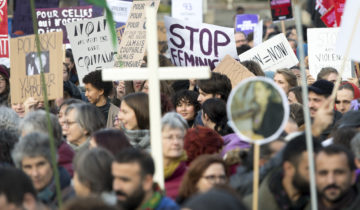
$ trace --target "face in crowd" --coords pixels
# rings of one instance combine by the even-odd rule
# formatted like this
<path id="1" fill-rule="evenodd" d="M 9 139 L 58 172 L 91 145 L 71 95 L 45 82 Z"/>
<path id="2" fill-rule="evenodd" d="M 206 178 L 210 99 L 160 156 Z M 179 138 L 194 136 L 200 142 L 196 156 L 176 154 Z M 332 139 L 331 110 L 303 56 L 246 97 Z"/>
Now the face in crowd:
<path id="1" fill-rule="evenodd" d="M 38 192 L 43 190 L 51 182 L 53 175 L 53 171 L 50 162 L 42 156 L 39 156 L 35 157 L 24 157 L 21 163 L 22 170 L 30 177 L 34 186 L 34 187 Z"/>

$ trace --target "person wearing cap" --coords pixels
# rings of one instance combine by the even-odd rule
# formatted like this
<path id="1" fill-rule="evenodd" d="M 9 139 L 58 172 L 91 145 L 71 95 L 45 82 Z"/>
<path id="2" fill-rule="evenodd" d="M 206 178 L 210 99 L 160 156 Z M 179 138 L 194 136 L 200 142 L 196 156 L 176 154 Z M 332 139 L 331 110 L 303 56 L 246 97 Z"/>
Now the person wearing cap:
<path id="1" fill-rule="evenodd" d="M 322 80 L 320 79 L 308 87 L 309 94 L 308 95 L 309 103 L 310 115 L 313 121 L 316 115 L 316 114 L 320 107 L 322 107 L 322 106 L 332 93 L 334 87 L 333 83 L 326 80 Z M 329 135 L 331 130 L 334 126 L 337 121 L 342 117 L 341 113 L 335 110 L 333 110 L 333 119 L 331 123 L 326 127 L 328 128 L 323 129 L 315 134 L 315 133 L 312 134 L 318 137 L 322 140 L 325 140 Z"/>
<path id="2" fill-rule="evenodd" d="M 9 75 L 8 69 L 4 65 L 0 65 L 0 106 L 9 106 L 9 100 L 8 100 L 10 92 Z"/>

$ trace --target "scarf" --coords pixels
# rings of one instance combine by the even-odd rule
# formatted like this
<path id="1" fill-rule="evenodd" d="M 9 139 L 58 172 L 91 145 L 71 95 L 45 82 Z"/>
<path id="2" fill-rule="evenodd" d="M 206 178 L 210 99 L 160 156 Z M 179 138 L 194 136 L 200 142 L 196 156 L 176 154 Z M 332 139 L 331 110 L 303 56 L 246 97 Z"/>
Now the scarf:
<path id="1" fill-rule="evenodd" d="M 168 166 L 164 167 L 164 175 L 165 179 L 169 178 L 175 171 L 178 167 L 182 161 L 186 161 L 187 160 L 187 156 L 185 152 L 185 150 L 182 155 L 178 158 L 171 161 L 171 162 Z"/>
<path id="2" fill-rule="evenodd" d="M 141 207 L 142 210 L 152 210 L 156 208 L 159 204 L 163 196 L 160 188 L 158 184 L 154 184 L 153 194 L 151 198 L 144 204 Z"/>

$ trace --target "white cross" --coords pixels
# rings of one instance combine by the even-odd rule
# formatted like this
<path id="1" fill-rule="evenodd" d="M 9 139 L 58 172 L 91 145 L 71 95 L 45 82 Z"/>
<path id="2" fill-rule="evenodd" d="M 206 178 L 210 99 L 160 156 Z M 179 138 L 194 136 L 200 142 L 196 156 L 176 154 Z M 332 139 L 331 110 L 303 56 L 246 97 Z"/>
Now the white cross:
<path id="1" fill-rule="evenodd" d="M 102 72 L 102 78 L 104 81 L 123 80 L 148 80 L 149 82 L 150 127 L 151 141 L 151 154 L 155 162 L 155 173 L 154 180 L 159 184 L 162 189 L 164 189 L 163 159 L 162 150 L 161 123 L 161 114 L 160 89 L 159 80 L 169 80 L 198 79 L 209 79 L 211 74 L 209 67 L 163 67 L 159 68 L 158 59 L 158 51 L 157 24 L 156 11 L 154 8 L 148 7 L 146 10 L 147 31 L 146 32 L 147 42 L 148 68 L 120 68 L 104 69 Z"/>

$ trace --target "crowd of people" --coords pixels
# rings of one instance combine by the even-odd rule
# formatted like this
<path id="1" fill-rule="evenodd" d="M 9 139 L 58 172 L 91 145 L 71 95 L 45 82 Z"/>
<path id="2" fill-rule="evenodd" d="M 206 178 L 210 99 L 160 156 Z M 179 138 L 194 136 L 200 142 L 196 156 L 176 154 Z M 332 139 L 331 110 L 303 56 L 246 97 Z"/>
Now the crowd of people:
<path id="1" fill-rule="evenodd" d="M 358 179 L 360 168 L 360 94 L 358 78 L 343 78 L 335 99 L 331 98 L 335 82 L 340 76 L 338 70 L 330 66 L 322 69 L 315 79 L 306 69 L 309 107 L 302 106 L 300 66 L 264 72 L 255 61 L 244 61 L 240 63 L 257 77 L 271 78 L 285 94 L 289 103 L 289 118 L 279 137 L 269 143 L 261 145 L 259 165 L 254 166 L 254 146 L 237 135 L 229 124 L 227 109 L 227 101 L 232 90 L 231 78 L 219 73 L 212 72 L 208 80 L 161 81 L 161 118 L 162 144 L 163 168 L 165 188 L 161 189 L 154 179 L 155 163 L 150 154 L 152 147 L 150 140 L 150 119 L 147 81 L 120 81 L 108 82 L 102 81 L 101 70 L 92 71 L 83 78 L 77 76 L 72 51 L 68 48 L 63 66 L 64 97 L 49 101 L 50 119 L 44 109 L 44 101 L 30 97 L 23 103 L 12 103 L 10 95 L 10 69 L 0 64 L 0 209 L 57 209 L 61 206 L 63 210 L 112 209 L 190 209 L 194 210 L 209 209 L 252 209 L 253 187 L 253 168 L 259 167 L 260 186 L 258 192 L 260 209 L 275 210 L 310 209 L 309 163 L 305 137 L 304 108 L 310 111 L 314 153 L 316 185 L 318 196 L 318 210 L 357 209 L 360 204 L 360 183 Z M 253 47 L 252 35 L 235 32 L 237 50 L 240 54 Z M 274 105 L 266 112 L 248 112 L 254 116 L 261 115 L 266 121 L 271 122 L 285 112 Z M 294 27 L 289 27 L 285 34 L 293 49 L 297 53 L 297 33 Z M 264 40 L 269 39 L 280 32 L 275 24 L 266 22 Z M 277 126 L 266 127 L 266 131 L 258 124 L 258 134 L 267 137 L 276 132 Z M 160 55 L 160 65 L 172 65 L 166 55 Z M 262 94 L 251 96 L 261 108 Z M 265 95 L 270 87 L 262 86 Z M 79 87 L 79 80 L 83 81 L 84 87 Z"/>

